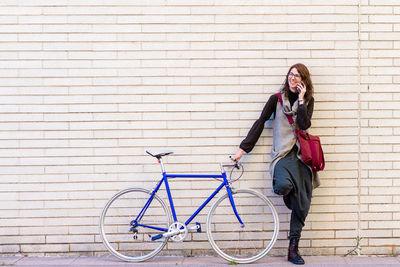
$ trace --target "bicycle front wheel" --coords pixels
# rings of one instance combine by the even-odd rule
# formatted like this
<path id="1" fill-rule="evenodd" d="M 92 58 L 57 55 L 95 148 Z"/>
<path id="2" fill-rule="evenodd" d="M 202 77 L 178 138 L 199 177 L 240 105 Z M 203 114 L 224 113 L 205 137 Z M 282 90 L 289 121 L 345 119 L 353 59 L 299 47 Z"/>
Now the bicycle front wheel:
<path id="1" fill-rule="evenodd" d="M 210 210 L 207 219 L 207 233 L 208 239 L 212 247 L 222 258 L 239 263 L 250 263 L 258 260 L 267 254 L 276 241 L 279 230 L 279 221 L 277 213 L 274 207 L 267 197 L 256 191 L 248 189 L 240 189 L 232 192 L 233 200 L 239 216 L 244 224 L 240 224 L 238 219 L 233 210 L 229 197 L 227 193 L 217 200 Z"/>
<path id="2" fill-rule="evenodd" d="M 140 226 L 132 227 L 131 222 L 136 219 L 143 209 L 151 196 L 151 191 L 139 188 L 130 188 L 119 192 L 110 199 L 103 210 L 100 219 L 100 234 L 104 244 L 109 251 L 115 256 L 123 260 L 133 262 L 138 262 L 147 260 L 155 256 L 165 245 L 168 239 L 162 238 L 152 241 L 153 236 L 164 233 L 164 231 L 158 230 L 153 228 L 162 228 L 167 229 L 171 223 L 171 217 L 168 208 L 162 199 L 155 195 L 138 223 L 148 227 Z"/>

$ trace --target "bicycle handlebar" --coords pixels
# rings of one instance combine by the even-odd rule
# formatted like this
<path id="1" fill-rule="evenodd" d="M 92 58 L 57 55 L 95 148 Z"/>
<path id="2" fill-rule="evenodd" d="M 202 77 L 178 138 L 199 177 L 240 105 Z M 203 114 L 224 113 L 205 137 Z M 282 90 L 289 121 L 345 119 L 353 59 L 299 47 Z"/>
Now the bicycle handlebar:
<path id="1" fill-rule="evenodd" d="M 238 169 L 240 169 L 240 165 L 242 165 L 238 162 L 239 161 L 231 156 L 228 157 L 234 162 L 233 166 Z"/>

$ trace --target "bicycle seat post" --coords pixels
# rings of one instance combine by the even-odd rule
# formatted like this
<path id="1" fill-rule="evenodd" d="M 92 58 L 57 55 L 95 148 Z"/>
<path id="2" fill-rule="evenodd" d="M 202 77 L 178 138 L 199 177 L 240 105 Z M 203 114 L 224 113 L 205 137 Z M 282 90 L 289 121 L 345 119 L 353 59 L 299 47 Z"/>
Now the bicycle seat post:
<path id="1" fill-rule="evenodd" d="M 164 175 L 165 171 L 165 170 L 163 162 L 161 157 L 157 157 L 157 159 L 161 167 L 161 170 Z"/>

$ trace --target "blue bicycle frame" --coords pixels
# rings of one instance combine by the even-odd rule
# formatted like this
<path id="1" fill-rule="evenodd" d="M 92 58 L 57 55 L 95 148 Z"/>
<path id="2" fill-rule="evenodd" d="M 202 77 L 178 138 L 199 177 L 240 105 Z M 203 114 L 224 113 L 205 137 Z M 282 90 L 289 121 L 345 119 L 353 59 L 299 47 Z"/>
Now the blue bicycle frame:
<path id="1" fill-rule="evenodd" d="M 221 175 L 204 175 L 170 174 L 166 174 L 163 167 L 162 163 L 159 158 L 163 173 L 163 178 L 159 182 L 146 203 L 137 217 L 131 222 L 131 226 L 134 228 L 138 226 L 149 228 L 165 232 L 168 232 L 168 229 L 149 225 L 146 225 L 138 223 L 144 215 L 147 209 L 150 205 L 155 195 L 160 188 L 164 181 L 170 205 L 173 217 L 174 222 L 177 222 L 177 218 L 170 189 L 169 187 L 168 178 L 218 178 L 223 179 L 222 183 L 218 187 L 204 202 L 193 214 L 185 223 L 187 226 L 198 214 L 224 186 L 226 187 L 230 202 L 234 212 L 240 224 L 243 225 L 243 223 L 238 213 L 232 196 L 232 192 L 227 179 L 226 174 L 223 170 Z"/>

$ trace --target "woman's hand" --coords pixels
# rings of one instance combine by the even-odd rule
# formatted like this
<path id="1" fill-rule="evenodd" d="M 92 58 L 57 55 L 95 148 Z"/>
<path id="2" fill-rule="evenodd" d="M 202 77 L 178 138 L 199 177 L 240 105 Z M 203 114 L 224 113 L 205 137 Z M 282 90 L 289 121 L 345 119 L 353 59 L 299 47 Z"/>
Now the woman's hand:
<path id="1" fill-rule="evenodd" d="M 235 159 L 238 161 L 240 160 L 244 153 L 244 150 L 240 148 L 239 149 L 233 157 Z"/>
<path id="2" fill-rule="evenodd" d="M 297 89 L 299 93 L 299 100 L 300 104 L 303 104 L 304 98 L 304 96 L 307 90 L 306 85 L 302 82 L 301 82 L 297 85 Z"/>

